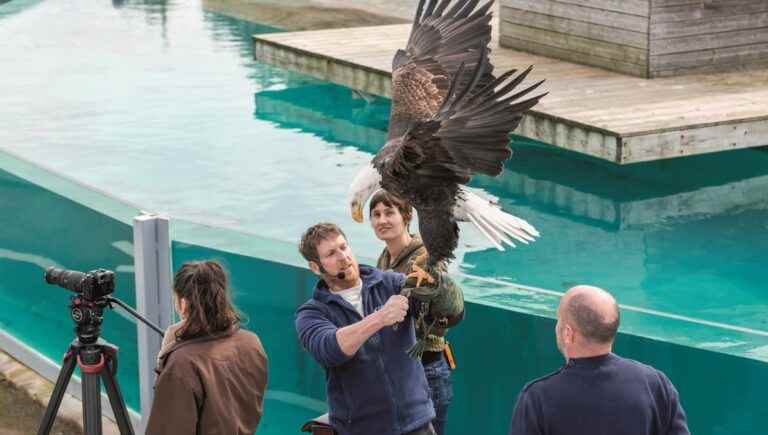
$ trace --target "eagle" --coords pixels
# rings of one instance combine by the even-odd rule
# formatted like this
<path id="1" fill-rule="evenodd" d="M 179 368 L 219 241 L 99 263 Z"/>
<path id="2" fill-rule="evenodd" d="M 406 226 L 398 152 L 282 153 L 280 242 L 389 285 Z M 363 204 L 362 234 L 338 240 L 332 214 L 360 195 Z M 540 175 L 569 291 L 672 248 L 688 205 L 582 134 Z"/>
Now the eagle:
<path id="1" fill-rule="evenodd" d="M 489 58 L 491 35 L 491 0 L 477 8 L 479 0 L 428 0 L 420 0 L 406 48 L 397 51 L 393 59 L 391 95 L 392 105 L 386 142 L 370 163 L 357 174 L 349 190 L 348 199 L 354 220 L 362 222 L 364 204 L 377 189 L 381 188 L 407 199 L 417 211 L 419 231 L 427 252 L 426 269 L 433 270 L 439 264 L 453 259 L 459 235 L 458 221 L 469 220 L 498 248 L 502 250 L 504 243 L 514 246 L 511 238 L 527 243 L 539 235 L 535 228 L 523 220 L 503 212 L 493 204 L 469 191 L 465 186 L 474 174 L 497 176 L 503 171 L 504 163 L 511 155 L 510 134 L 518 125 L 524 112 L 536 105 L 546 93 L 528 96 L 544 82 L 540 81 L 522 89 L 520 85 L 531 71 L 532 66 L 519 73 L 514 69 L 495 77 Z M 417 266 L 413 267 L 420 286 L 422 278 L 431 282 L 431 275 Z"/>

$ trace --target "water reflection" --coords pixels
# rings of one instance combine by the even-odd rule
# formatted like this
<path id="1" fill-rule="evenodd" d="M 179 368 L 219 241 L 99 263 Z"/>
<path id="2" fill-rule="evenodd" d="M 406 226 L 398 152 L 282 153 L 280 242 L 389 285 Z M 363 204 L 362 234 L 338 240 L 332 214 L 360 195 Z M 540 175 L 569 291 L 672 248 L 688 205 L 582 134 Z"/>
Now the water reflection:
<path id="1" fill-rule="evenodd" d="M 370 101 L 346 88 L 326 83 L 316 82 L 311 84 L 300 86 L 295 85 L 281 90 L 270 90 L 258 92 L 254 96 L 254 118 L 273 121 L 282 128 L 296 129 L 313 134 L 330 143 L 352 146 L 360 150 L 373 154 L 385 143 L 390 105 L 388 99 L 377 97 Z"/>
<path id="2" fill-rule="evenodd" d="M 112 4 L 115 9 L 120 9 L 133 12 L 140 12 L 144 14 L 146 23 L 152 27 L 159 27 L 161 32 L 161 36 L 164 42 L 168 43 L 168 28 L 169 10 L 176 7 L 176 1 L 160 0 L 112 0 Z"/>
<path id="3" fill-rule="evenodd" d="M 226 42 L 227 47 L 236 46 L 244 62 L 253 64 L 253 35 L 278 32 L 282 31 L 281 29 L 268 25 L 242 20 L 218 13 L 203 10 L 203 17 L 214 41 L 222 41 Z"/>
<path id="4" fill-rule="evenodd" d="M 0 0 L 0 20 L 4 19 L 9 18 L 24 11 L 32 9 L 32 7 L 42 2 L 42 0 L 16 0 L 12 1 L 8 0 Z"/>

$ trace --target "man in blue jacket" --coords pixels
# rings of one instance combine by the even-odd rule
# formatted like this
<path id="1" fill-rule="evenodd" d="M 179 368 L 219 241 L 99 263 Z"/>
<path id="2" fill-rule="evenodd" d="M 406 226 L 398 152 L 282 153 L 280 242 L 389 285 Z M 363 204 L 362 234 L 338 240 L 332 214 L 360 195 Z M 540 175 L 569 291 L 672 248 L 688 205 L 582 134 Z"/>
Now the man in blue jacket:
<path id="1" fill-rule="evenodd" d="M 619 324 L 619 311 L 617 303 L 609 293 L 596 287 L 582 285 L 570 289 L 562 298 L 557 313 L 556 338 L 558 347 L 568 362 L 559 371 L 527 384 L 519 394 L 509 431 L 509 435 L 689 435 L 686 418 L 676 389 L 664 373 L 654 368 L 629 359 L 622 358 L 612 353 L 612 346 Z"/>
<path id="2" fill-rule="evenodd" d="M 407 280 L 403 274 L 383 271 L 364 265 L 358 266 L 344 234 L 335 224 L 321 223 L 311 227 L 303 234 L 299 249 L 312 271 L 320 277 L 311 299 L 297 310 L 295 322 L 298 335 L 303 346 L 326 370 L 330 422 L 339 435 L 434 435 L 430 422 L 436 416 L 428 391 L 428 385 L 420 361 L 406 354 L 416 341 L 412 317 L 409 313 L 409 299 L 400 294 Z M 442 273 L 435 282 L 438 287 L 435 293 L 441 297 L 453 292 L 449 298 L 460 299 L 460 290 Z M 447 307 L 461 315 L 463 311 L 463 298 L 460 303 L 432 305 Z M 434 315 L 450 314 L 441 312 Z"/>

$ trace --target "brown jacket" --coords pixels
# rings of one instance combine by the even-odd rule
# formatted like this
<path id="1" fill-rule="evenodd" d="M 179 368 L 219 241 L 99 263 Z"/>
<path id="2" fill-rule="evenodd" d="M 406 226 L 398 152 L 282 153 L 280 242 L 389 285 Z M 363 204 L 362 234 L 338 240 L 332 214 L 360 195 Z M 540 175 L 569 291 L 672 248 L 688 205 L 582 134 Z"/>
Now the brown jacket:
<path id="1" fill-rule="evenodd" d="M 225 333 L 177 342 L 160 353 L 158 369 L 159 375 L 155 385 L 155 397 L 145 435 L 217 435 L 253 435 L 262 415 L 262 406 L 267 380 L 267 358 L 259 338 L 253 333 L 236 327 Z"/>

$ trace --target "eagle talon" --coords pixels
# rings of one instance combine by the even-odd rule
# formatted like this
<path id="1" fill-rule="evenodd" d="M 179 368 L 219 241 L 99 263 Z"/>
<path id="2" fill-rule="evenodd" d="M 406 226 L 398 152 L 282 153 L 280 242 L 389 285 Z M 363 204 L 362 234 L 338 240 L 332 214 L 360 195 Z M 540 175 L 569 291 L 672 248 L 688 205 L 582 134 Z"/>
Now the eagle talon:
<path id="1" fill-rule="evenodd" d="M 430 274 L 420 267 L 415 264 L 412 267 L 413 272 L 406 276 L 407 279 L 416 278 L 416 287 L 421 287 L 421 282 L 424 280 L 430 284 L 434 284 L 435 280 Z"/>

